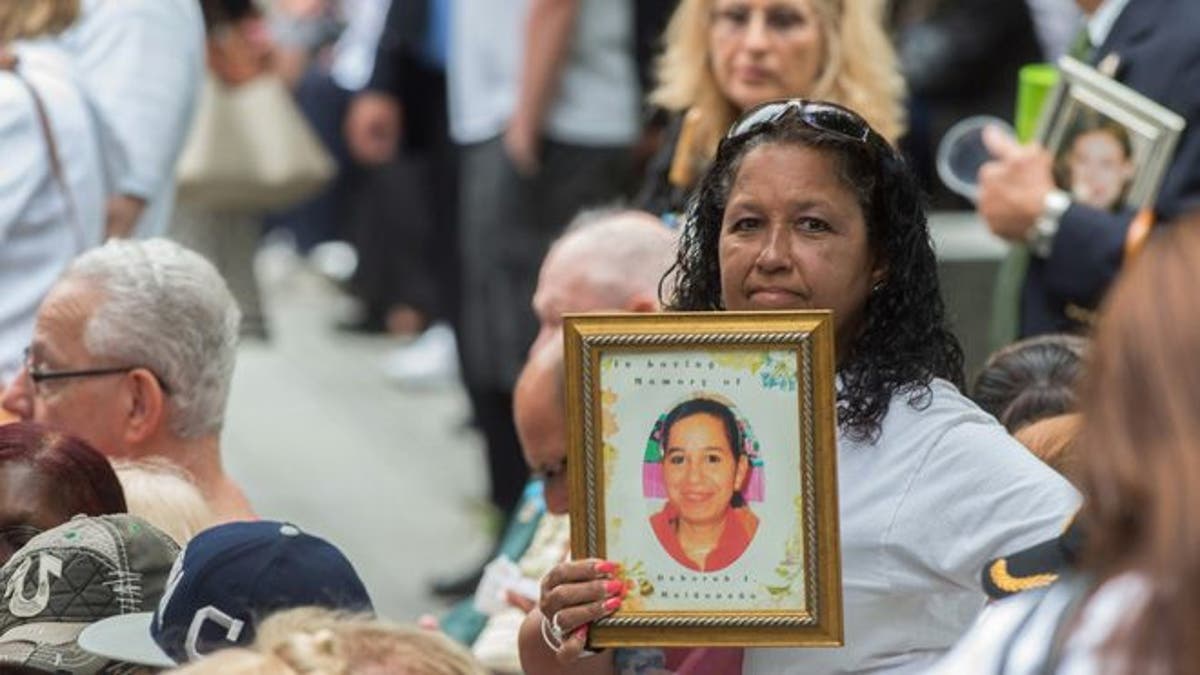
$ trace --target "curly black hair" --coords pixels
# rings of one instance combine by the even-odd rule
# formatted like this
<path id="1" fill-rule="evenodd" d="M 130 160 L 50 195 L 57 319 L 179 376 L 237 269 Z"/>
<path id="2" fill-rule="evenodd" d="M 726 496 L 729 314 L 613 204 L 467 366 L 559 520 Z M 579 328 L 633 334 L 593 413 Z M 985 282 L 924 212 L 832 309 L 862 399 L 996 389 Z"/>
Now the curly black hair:
<path id="1" fill-rule="evenodd" d="M 747 133 L 722 141 L 713 164 L 699 184 L 688 208 L 675 263 L 664 277 L 674 289 L 664 305 L 674 311 L 723 311 L 717 243 L 729 194 L 743 158 L 754 148 L 768 144 L 792 144 L 816 149 L 836 159 L 841 182 L 854 193 L 866 219 L 869 244 L 886 269 L 886 278 L 872 290 L 865 304 L 863 325 L 844 353 L 838 353 L 838 372 L 843 383 L 838 395 L 838 424 L 852 439 L 876 441 L 893 395 L 904 392 L 913 407 L 928 405 L 932 378 L 942 378 L 964 388 L 962 347 L 947 325 L 932 244 L 917 182 L 901 156 L 874 134 L 865 142 L 811 127 L 800 115 L 787 113 L 775 121 L 758 124 Z"/>

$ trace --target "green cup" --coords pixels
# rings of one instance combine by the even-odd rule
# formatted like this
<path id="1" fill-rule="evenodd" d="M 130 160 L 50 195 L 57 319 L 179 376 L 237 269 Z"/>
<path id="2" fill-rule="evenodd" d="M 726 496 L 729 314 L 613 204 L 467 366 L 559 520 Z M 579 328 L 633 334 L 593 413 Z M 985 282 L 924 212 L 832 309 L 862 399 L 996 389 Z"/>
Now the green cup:
<path id="1" fill-rule="evenodd" d="M 1024 143 L 1033 140 L 1046 99 L 1059 80 L 1059 71 L 1054 65 L 1045 63 L 1028 64 L 1021 68 L 1018 75 L 1018 87 L 1014 126 L 1018 140 Z"/>

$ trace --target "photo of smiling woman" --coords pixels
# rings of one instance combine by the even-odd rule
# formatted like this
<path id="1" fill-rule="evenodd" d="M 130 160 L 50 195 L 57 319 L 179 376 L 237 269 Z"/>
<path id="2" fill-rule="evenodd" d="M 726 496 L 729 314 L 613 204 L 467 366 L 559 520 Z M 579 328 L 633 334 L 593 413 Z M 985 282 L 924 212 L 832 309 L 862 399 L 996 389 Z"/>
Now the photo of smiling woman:
<path id="1" fill-rule="evenodd" d="M 666 496 L 666 503 L 649 520 L 659 542 L 672 559 L 690 570 L 708 572 L 724 569 L 739 559 L 746 550 L 758 530 L 759 518 L 747 507 L 745 491 L 753 469 L 751 454 L 753 443 L 729 406 L 712 398 L 699 396 L 677 405 L 657 421 L 647 449 L 647 468 L 644 481 L 648 498 Z"/>

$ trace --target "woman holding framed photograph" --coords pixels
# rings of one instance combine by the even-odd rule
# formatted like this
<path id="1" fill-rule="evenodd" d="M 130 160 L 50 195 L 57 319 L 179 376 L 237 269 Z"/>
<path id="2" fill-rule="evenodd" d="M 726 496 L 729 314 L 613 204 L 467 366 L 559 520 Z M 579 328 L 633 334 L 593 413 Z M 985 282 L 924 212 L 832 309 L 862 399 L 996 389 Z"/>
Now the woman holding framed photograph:
<path id="1" fill-rule="evenodd" d="M 837 649 L 746 649 L 742 673 L 919 673 L 950 647 L 985 603 L 978 576 L 986 560 L 1055 536 L 1078 504 L 1078 494 L 1060 477 L 1018 445 L 996 421 L 958 392 L 963 380 L 961 348 L 947 326 L 932 246 L 915 178 L 898 153 L 856 113 L 831 103 L 790 100 L 770 102 L 748 112 L 727 134 L 689 209 L 675 268 L 671 309 L 701 311 L 832 308 L 836 335 L 839 490 L 845 646 Z M 626 590 L 610 561 L 584 560 L 558 564 L 543 580 L 541 602 L 522 627 L 521 652 L 526 673 L 617 673 L 630 650 L 612 650 L 583 659 L 589 623 L 618 611 Z"/>

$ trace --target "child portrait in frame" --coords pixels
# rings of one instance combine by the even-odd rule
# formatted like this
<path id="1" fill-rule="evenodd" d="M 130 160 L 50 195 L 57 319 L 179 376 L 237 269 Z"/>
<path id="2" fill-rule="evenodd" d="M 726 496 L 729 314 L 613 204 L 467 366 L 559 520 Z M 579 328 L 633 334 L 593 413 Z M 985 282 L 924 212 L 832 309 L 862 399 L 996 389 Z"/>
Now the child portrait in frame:
<path id="1" fill-rule="evenodd" d="M 628 572 L 652 587 L 654 592 L 634 595 L 628 607 L 650 611 L 791 607 L 803 611 L 803 516 L 794 500 L 800 493 L 800 425 L 772 422 L 795 421 L 797 355 L 780 351 L 661 351 L 629 356 L 614 355 L 601 358 L 601 387 L 609 477 L 605 487 L 607 557 L 621 561 Z"/>
<path id="2" fill-rule="evenodd" d="M 828 311 L 759 314 L 593 315 L 567 318 L 566 327 L 573 557 L 601 557 L 618 563 L 628 592 L 617 615 L 598 622 L 592 634 L 595 645 L 710 644 L 832 645 L 841 643 L 840 560 L 838 555 L 832 343 Z M 670 624 L 672 631 L 652 630 Z"/>
<path id="3" fill-rule="evenodd" d="M 1061 78 L 1043 114 L 1037 136 L 1054 158 L 1054 175 L 1057 186 L 1069 194 L 1074 202 L 1107 212 L 1131 212 L 1151 208 L 1185 123 L 1182 117 L 1089 66 L 1065 56 L 1059 63 Z"/>
<path id="4" fill-rule="evenodd" d="M 710 572 L 723 570 L 738 560 L 753 540 L 760 522 L 748 503 L 764 499 L 762 462 L 757 442 L 748 423 L 723 396 L 715 393 L 701 392 L 689 397 L 658 418 L 647 442 L 643 468 L 643 491 L 646 498 L 663 504 L 649 519 L 659 544 L 675 561 L 693 571 Z"/>
<path id="5" fill-rule="evenodd" d="M 1083 109 L 1079 112 L 1065 136 L 1064 141 L 1055 159 L 1055 177 L 1057 185 L 1071 195 L 1073 201 L 1104 211 L 1116 212 L 1127 206 L 1126 201 L 1130 185 L 1137 172 L 1136 157 L 1131 132 L 1117 122 L 1095 111 Z"/>

